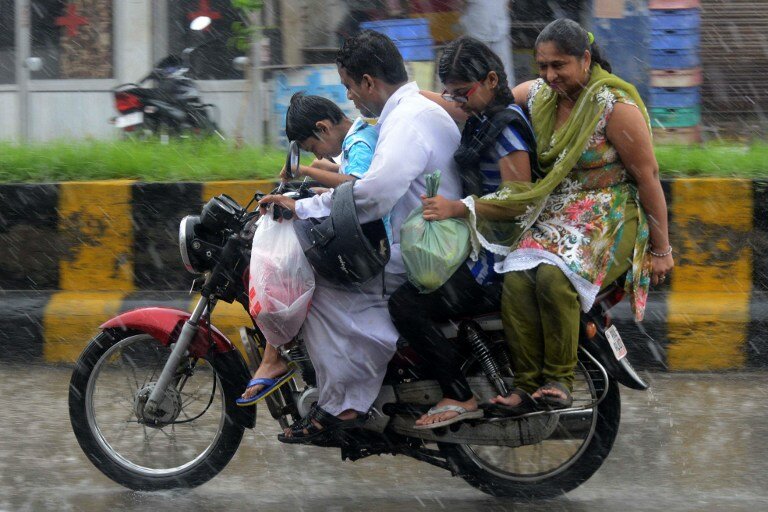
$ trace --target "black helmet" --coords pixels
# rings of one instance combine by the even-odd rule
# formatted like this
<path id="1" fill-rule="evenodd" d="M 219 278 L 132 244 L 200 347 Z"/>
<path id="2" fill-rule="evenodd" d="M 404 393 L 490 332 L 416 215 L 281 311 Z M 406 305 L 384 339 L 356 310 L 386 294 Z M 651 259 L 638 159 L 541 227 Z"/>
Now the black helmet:
<path id="1" fill-rule="evenodd" d="M 382 272 L 390 257 L 390 249 L 386 231 L 383 221 L 379 220 L 360 225 L 356 211 L 353 196 L 354 181 L 342 183 L 334 191 L 330 216 L 320 219 L 313 218 L 294 221 L 294 228 L 302 248 L 309 262 L 317 274 L 335 283 L 345 285 L 357 285 L 365 283 Z"/>

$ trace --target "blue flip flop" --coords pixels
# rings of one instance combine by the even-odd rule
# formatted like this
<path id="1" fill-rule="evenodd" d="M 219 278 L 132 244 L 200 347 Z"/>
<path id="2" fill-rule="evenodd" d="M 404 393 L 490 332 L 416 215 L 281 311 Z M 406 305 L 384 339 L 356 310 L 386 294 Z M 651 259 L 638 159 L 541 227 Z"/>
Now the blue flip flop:
<path id="1" fill-rule="evenodd" d="M 292 378 L 295 372 L 296 371 L 292 369 L 277 379 L 263 378 L 255 378 L 249 381 L 245 389 L 257 385 L 264 385 L 265 387 L 255 395 L 246 399 L 246 398 L 240 398 L 236 399 L 236 404 L 239 406 L 248 406 L 253 405 L 257 402 L 273 393 Z"/>

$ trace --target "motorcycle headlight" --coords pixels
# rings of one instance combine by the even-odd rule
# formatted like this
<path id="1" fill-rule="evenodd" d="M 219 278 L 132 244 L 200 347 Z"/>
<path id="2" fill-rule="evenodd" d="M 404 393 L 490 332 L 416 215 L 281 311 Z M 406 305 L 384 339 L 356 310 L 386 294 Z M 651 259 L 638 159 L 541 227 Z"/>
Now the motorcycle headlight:
<path id="1" fill-rule="evenodd" d="M 186 216 L 181 220 L 179 228 L 179 248 L 184 266 L 190 273 L 197 274 L 211 270 L 223 246 L 221 237 L 211 233 L 202 225 L 200 216 Z"/>

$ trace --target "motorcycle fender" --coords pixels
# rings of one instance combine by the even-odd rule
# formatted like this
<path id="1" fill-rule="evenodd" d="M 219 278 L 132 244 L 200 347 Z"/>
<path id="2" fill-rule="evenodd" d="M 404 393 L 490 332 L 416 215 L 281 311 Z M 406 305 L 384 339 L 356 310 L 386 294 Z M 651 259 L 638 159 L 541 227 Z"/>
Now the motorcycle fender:
<path id="1" fill-rule="evenodd" d="M 182 324 L 190 318 L 191 314 L 185 311 L 172 308 L 154 307 L 136 309 L 123 313 L 109 320 L 101 325 L 99 329 L 137 330 L 149 334 L 164 344 L 168 345 L 175 342 L 181 330 Z M 232 351 L 238 352 L 231 341 L 220 331 L 216 327 L 200 324 L 196 335 L 189 347 L 190 354 L 196 357 L 206 357 L 210 350 L 220 354 Z"/>
<path id="2" fill-rule="evenodd" d="M 593 340 L 582 340 L 581 344 L 606 370 L 609 375 L 614 378 L 621 384 L 631 389 L 642 390 L 646 390 L 649 386 L 637 373 L 626 357 L 617 361 L 612 349 L 607 341 L 601 333 Z"/>
<path id="3" fill-rule="evenodd" d="M 200 325 L 197 333 L 189 348 L 190 355 L 205 358 L 215 369 L 226 396 L 236 396 L 242 393 L 250 377 L 250 373 L 242 356 L 227 337 L 213 326 Z M 100 329 L 136 330 L 147 333 L 165 345 L 175 342 L 181 330 L 182 324 L 190 318 L 190 312 L 171 308 L 150 307 L 133 310 L 114 317 L 101 325 Z M 256 407 L 238 407 L 228 403 L 227 413 L 235 422 L 247 428 L 253 428 L 255 424 Z"/>

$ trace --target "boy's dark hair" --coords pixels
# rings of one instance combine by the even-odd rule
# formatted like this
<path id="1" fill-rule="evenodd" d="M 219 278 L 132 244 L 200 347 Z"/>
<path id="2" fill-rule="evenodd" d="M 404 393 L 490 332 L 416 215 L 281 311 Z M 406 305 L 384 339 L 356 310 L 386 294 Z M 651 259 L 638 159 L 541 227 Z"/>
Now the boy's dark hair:
<path id="1" fill-rule="evenodd" d="M 598 64 L 606 71 L 611 72 L 611 66 L 607 59 L 604 58 L 598 45 L 594 42 L 590 43 L 590 39 L 588 31 L 575 21 L 565 18 L 560 18 L 548 24 L 540 33 L 535 42 L 535 48 L 545 42 L 553 42 L 562 53 L 580 58 L 586 50 L 590 50 L 591 58 L 591 65 Z"/>
<path id="2" fill-rule="evenodd" d="M 345 70 L 356 83 L 360 82 L 365 74 L 382 80 L 391 85 L 400 84 L 409 81 L 402 56 L 392 40 L 384 34 L 369 30 L 364 30 L 345 40 L 336 57 L 336 63 Z"/>
<path id="3" fill-rule="evenodd" d="M 345 116 L 342 110 L 333 102 L 325 98 L 314 95 L 306 95 L 301 91 L 292 96 L 286 113 L 285 128 L 287 139 L 293 141 L 303 141 L 315 135 L 317 122 L 324 120 L 330 120 L 334 125 L 339 123 Z"/>
<path id="4" fill-rule="evenodd" d="M 493 101 L 488 107 L 491 111 L 505 108 L 514 102 L 514 98 L 511 92 L 503 64 L 498 56 L 486 44 L 472 37 L 464 36 L 452 42 L 446 46 L 439 62 L 438 71 L 439 78 L 444 84 L 450 81 L 457 82 L 476 82 L 484 80 L 492 70 L 497 74 L 499 81 Z"/>

